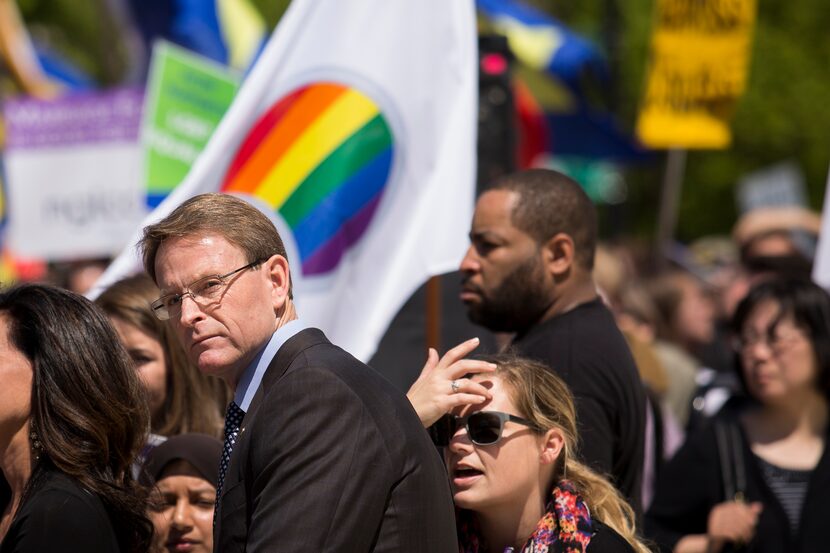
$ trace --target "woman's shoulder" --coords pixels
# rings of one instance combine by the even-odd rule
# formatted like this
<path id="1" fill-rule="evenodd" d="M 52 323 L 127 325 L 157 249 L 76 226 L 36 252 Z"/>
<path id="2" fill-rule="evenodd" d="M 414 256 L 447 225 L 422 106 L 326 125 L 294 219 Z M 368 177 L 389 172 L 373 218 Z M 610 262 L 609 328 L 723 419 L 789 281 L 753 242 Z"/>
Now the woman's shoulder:
<path id="1" fill-rule="evenodd" d="M 36 475 L 30 485 L 29 496 L 24 506 L 36 506 L 42 503 L 51 503 L 57 500 L 61 500 L 79 505 L 97 505 L 101 503 L 97 496 L 85 490 L 77 480 L 64 473 L 57 470 L 52 469 L 43 471 Z"/>
<path id="2" fill-rule="evenodd" d="M 96 495 L 86 490 L 74 479 L 58 471 L 44 471 L 33 484 L 28 497 L 18 513 L 7 537 L 21 545 L 19 551 L 37 551 L 50 550 L 57 551 L 69 546 L 74 550 L 103 551 L 118 551 L 117 538 L 103 503 Z"/>
<path id="3" fill-rule="evenodd" d="M 595 532 L 587 548 L 587 553 L 635 553 L 634 549 L 621 535 L 611 528 L 600 521 L 594 519 L 593 522 Z"/>

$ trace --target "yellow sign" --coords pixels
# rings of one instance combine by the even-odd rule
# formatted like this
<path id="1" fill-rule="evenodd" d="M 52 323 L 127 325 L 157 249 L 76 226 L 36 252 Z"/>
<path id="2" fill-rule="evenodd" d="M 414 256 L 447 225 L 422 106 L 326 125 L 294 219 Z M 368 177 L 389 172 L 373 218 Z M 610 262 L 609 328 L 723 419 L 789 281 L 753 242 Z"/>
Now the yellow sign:
<path id="1" fill-rule="evenodd" d="M 657 0 L 656 28 L 652 40 L 650 67 L 645 96 L 637 122 L 637 133 L 643 144 L 655 148 L 721 149 L 729 146 L 731 139 L 729 124 L 736 102 L 746 88 L 752 33 L 756 9 L 756 0 Z"/>

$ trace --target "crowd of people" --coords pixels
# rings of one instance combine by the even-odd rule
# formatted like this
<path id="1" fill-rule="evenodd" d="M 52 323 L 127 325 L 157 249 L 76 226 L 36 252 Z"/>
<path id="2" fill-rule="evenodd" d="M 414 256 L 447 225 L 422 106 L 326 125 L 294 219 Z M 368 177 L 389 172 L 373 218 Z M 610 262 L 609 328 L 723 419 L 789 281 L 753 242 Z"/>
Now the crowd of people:
<path id="1" fill-rule="evenodd" d="M 138 552 L 284 551 L 523 552 L 820 552 L 830 470 L 825 453 L 830 379 L 830 295 L 809 280 L 810 257 L 781 228 L 740 235 L 739 259 L 716 273 L 686 262 L 656 269 L 640 262 L 633 249 L 599 243 L 597 211 L 578 183 L 555 171 L 535 169 L 501 177 L 478 198 L 470 232 L 471 244 L 461 264 L 463 303 L 471 321 L 498 334 L 503 352 L 478 356 L 476 338 L 440 354 L 431 349 L 421 374 L 405 394 L 304 322 L 294 303 L 291 274 L 282 240 L 268 217 L 241 199 L 219 194 L 197 195 L 145 230 L 139 245 L 146 273 L 119 281 L 91 302 L 74 293 L 46 284 L 24 284 L 0 291 L 0 553 L 45 551 Z"/>

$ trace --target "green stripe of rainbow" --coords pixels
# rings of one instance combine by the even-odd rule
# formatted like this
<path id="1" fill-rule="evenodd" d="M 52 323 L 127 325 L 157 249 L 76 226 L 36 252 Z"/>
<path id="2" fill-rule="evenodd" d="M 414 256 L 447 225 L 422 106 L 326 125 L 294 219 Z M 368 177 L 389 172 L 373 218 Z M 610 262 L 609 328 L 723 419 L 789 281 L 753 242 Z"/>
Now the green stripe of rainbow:
<path id="1" fill-rule="evenodd" d="M 393 140 L 389 126 L 375 103 L 361 92 L 336 83 L 318 83 L 295 91 L 276 103 L 254 126 L 231 164 L 222 187 L 222 191 L 252 194 L 279 212 L 293 230 L 299 247 L 304 273 L 317 274 L 332 269 L 345 251 L 363 234 L 378 204 L 391 168 Z"/>

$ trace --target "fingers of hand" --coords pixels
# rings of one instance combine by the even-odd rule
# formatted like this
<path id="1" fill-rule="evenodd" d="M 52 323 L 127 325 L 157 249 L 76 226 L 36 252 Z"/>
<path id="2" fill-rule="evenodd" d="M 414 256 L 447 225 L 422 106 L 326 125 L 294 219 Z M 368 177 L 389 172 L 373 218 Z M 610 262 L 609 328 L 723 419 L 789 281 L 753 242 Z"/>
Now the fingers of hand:
<path id="1" fill-rule="evenodd" d="M 483 399 L 488 399 L 492 397 L 489 390 L 479 383 L 466 378 L 462 378 L 452 381 L 456 383 L 455 388 L 454 386 L 455 391 L 454 395 L 463 394 L 472 394 L 480 397 Z"/>
<path id="2" fill-rule="evenodd" d="M 454 379 L 462 378 L 466 375 L 471 374 L 475 374 L 494 371 L 496 369 L 496 365 L 488 362 L 476 360 L 464 359 L 455 363 L 448 368 L 447 377 Z"/>
<path id="3" fill-rule="evenodd" d="M 721 537 L 733 542 L 747 542 L 751 540 L 754 534 L 760 510 L 756 504 L 749 505 L 737 502 L 727 502 L 719 505 L 713 509 L 712 515 L 711 534 L 716 537 Z"/>
<path id="4" fill-rule="evenodd" d="M 461 406 L 468 405 L 476 405 L 480 404 L 486 400 L 486 398 L 476 394 L 470 393 L 458 393 L 450 396 L 450 406 L 448 410 Z"/>
<path id="5" fill-rule="evenodd" d="M 479 338 L 473 338 L 456 346 L 447 352 L 441 360 L 439 364 L 446 367 L 451 365 L 457 361 L 463 358 L 475 349 L 479 344 Z"/>
<path id="6" fill-rule="evenodd" d="M 433 369 L 439 364 L 440 359 L 437 351 L 433 348 L 429 348 L 428 353 L 428 357 L 426 362 L 421 372 L 422 375 L 429 373 Z"/>
<path id="7" fill-rule="evenodd" d="M 428 356 L 426 361 L 416 381 L 413 385 L 413 388 L 418 384 L 426 379 L 431 372 L 435 369 L 439 362 L 439 357 L 437 351 L 433 348 L 429 348 L 428 352 Z"/>

